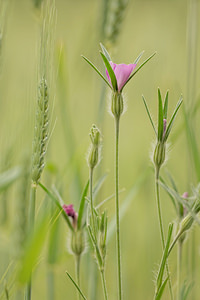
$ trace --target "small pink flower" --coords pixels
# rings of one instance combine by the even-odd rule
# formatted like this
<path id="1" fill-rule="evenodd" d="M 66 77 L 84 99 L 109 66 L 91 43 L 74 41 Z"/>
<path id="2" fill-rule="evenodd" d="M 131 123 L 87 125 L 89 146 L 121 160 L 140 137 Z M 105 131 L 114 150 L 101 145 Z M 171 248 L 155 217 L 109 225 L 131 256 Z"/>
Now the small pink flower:
<path id="1" fill-rule="evenodd" d="M 111 61 L 110 60 L 110 64 L 113 70 L 116 77 L 118 89 L 118 91 L 119 93 L 124 86 L 128 80 L 133 70 L 135 69 L 136 65 L 137 64 L 116 64 Z M 106 74 L 109 81 L 111 83 L 110 77 L 106 68 Z"/>
<path id="2" fill-rule="evenodd" d="M 77 212 L 74 210 L 73 205 L 74 204 L 65 205 L 64 203 L 63 208 L 64 210 L 68 216 L 72 218 L 74 228 L 75 226 L 76 228 L 78 215 Z"/>

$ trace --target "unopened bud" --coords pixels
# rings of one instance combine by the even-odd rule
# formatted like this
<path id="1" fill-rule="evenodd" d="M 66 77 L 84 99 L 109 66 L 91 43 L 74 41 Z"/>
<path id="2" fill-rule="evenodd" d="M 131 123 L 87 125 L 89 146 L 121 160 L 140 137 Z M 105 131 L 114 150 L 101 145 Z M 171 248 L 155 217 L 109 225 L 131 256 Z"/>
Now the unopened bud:
<path id="1" fill-rule="evenodd" d="M 153 158 L 154 163 L 157 169 L 161 169 L 160 168 L 164 162 L 165 161 L 165 157 L 166 147 L 165 143 L 161 142 L 158 142 L 155 148 Z"/>
<path id="2" fill-rule="evenodd" d="M 122 114 L 124 109 L 124 105 L 123 98 L 122 94 L 118 92 L 114 92 L 112 96 L 111 110 L 114 116 L 119 119 Z"/>
<path id="3" fill-rule="evenodd" d="M 75 231 L 72 233 L 71 240 L 71 249 L 72 251 L 75 255 L 79 256 L 84 252 L 85 248 L 85 241 L 84 232 L 81 230 L 77 230 L 79 231 Z"/>
<path id="4" fill-rule="evenodd" d="M 100 132 L 98 128 L 94 125 L 93 125 L 91 129 L 90 136 L 92 144 L 91 145 L 89 150 L 88 159 L 87 159 L 89 167 L 92 169 L 98 164 L 100 155 Z"/>

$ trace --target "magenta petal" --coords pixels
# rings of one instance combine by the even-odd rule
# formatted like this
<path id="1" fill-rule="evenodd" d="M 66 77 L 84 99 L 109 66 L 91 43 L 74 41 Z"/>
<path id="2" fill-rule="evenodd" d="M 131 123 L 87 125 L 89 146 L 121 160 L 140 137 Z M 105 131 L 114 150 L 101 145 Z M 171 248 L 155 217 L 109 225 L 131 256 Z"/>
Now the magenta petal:
<path id="1" fill-rule="evenodd" d="M 129 78 L 133 70 L 135 69 L 136 65 L 137 64 L 127 64 L 129 65 L 123 64 L 120 64 L 116 65 L 114 72 L 117 80 L 118 88 L 119 93 Z"/>
<path id="2" fill-rule="evenodd" d="M 68 205 L 65 205 L 64 203 L 63 208 L 64 210 L 68 216 L 74 218 L 76 214 L 75 210 L 74 209 L 72 204 Z"/>

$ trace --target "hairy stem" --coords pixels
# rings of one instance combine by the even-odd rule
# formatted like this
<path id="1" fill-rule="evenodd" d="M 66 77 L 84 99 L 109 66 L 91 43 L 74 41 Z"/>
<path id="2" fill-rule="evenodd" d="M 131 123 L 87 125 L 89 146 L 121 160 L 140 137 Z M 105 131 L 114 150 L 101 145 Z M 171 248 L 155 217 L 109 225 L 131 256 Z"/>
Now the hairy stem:
<path id="1" fill-rule="evenodd" d="M 165 248 L 165 243 L 164 232 L 162 218 L 161 208 L 160 201 L 159 184 L 158 179 L 159 181 L 159 169 L 156 169 L 155 183 L 156 185 L 156 198 L 158 214 L 159 222 L 160 232 L 162 244 L 163 252 Z M 166 264 L 167 275 L 169 278 L 168 282 L 169 286 L 171 300 L 173 300 L 174 299 L 173 294 L 171 280 L 169 269 L 168 262 Z"/>
<path id="2" fill-rule="evenodd" d="M 80 261 L 81 257 L 80 255 L 76 255 L 75 259 L 76 269 L 76 278 L 78 286 L 80 287 Z M 77 296 L 78 300 L 81 300 L 81 296 L 79 292 L 78 291 Z"/>
<path id="3" fill-rule="evenodd" d="M 119 205 L 119 118 L 116 117 L 115 120 L 115 127 L 116 133 L 115 131 L 116 145 L 116 163 L 115 167 L 116 177 L 116 191 L 115 189 L 116 197 L 116 232 L 117 250 L 117 255 L 118 275 L 118 296 L 119 300 L 122 300 L 122 281 L 121 262 L 121 256 L 120 237 L 120 224 Z"/>

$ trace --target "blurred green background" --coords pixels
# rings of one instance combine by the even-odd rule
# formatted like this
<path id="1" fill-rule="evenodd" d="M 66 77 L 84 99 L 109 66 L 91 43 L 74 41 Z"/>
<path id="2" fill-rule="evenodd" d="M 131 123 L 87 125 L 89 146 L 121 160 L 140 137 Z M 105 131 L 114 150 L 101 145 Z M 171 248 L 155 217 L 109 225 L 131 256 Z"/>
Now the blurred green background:
<path id="1" fill-rule="evenodd" d="M 161 258 L 161 246 L 154 189 L 154 174 L 151 168 L 150 153 L 155 137 L 143 104 L 141 94 L 145 96 L 155 121 L 157 117 L 157 90 L 159 86 L 163 95 L 169 88 L 169 111 L 172 112 L 181 94 L 183 95 L 184 104 L 197 102 L 199 93 L 200 66 L 199 53 L 199 26 L 200 6 L 198 0 L 148 0 L 130 0 L 123 13 L 123 19 L 119 27 L 119 34 L 114 44 L 105 41 L 101 34 L 103 15 L 103 1 L 81 0 L 68 1 L 56 0 L 57 18 L 55 45 L 54 88 L 55 96 L 51 104 L 51 136 L 46 160 L 47 164 L 41 181 L 56 183 L 62 190 L 65 203 L 73 203 L 77 209 L 80 193 L 74 184 L 74 178 L 79 170 L 82 188 L 88 178 L 88 167 L 85 159 L 89 143 L 89 130 L 94 122 L 101 130 L 103 137 L 102 160 L 95 173 L 95 180 L 108 170 L 108 176 L 99 195 L 98 201 L 114 193 L 114 121 L 109 112 L 109 91 L 107 90 L 101 107 L 103 112 L 100 117 L 99 106 L 103 82 L 81 57 L 83 53 L 103 71 L 103 65 L 99 53 L 99 41 L 104 42 L 109 47 L 114 63 L 132 63 L 143 49 L 143 60 L 157 50 L 156 56 L 130 81 L 125 90 L 125 97 L 127 104 L 127 110 L 121 120 L 120 135 L 120 187 L 127 190 L 120 195 L 121 204 L 133 186 L 140 178 L 144 178 L 121 223 L 121 235 L 124 299 L 148 300 L 153 298 L 155 273 Z M 0 164 L 2 172 L 9 167 L 21 164 L 25 157 L 31 157 L 31 152 L 36 104 L 39 28 L 39 10 L 34 7 L 33 0 L 14 0 L 9 3 L 6 19 L 5 35 L 1 56 L 0 99 Z M 181 194 L 197 183 L 190 156 L 184 128 L 183 108 L 181 108 L 169 140 L 169 159 L 161 172 L 165 178 L 165 168 L 170 171 L 173 176 Z M 19 194 L 19 180 L 6 193 L 6 199 L 8 206 L 8 217 L 0 229 L 0 270 L 1 278 L 10 262 L 14 260 L 15 242 L 16 199 Z M 66 248 L 68 229 L 64 221 L 60 219 L 60 237 L 57 245 L 58 259 L 54 269 L 56 280 L 56 299 L 76 299 L 76 294 L 73 286 L 66 276 L 65 269 L 74 275 L 74 263 Z M 195 280 L 194 292 L 190 299 L 199 299 L 200 288 L 198 281 L 200 274 L 199 240 L 198 228 L 195 228 L 185 243 L 183 256 L 184 264 L 182 279 L 188 278 L 188 282 Z M 108 251 L 106 275 L 110 300 L 117 300 L 115 237 L 108 241 Z M 33 299 L 47 299 L 46 272 L 46 251 L 44 250 L 39 258 L 40 262 L 35 271 L 33 279 Z M 59 49 L 62 43 L 66 59 L 64 63 L 66 98 L 61 99 L 59 95 L 58 72 Z M 171 202 L 165 191 L 161 190 L 161 197 L 165 231 L 168 223 L 176 218 Z M 89 295 L 92 281 L 88 267 L 90 260 L 86 254 L 83 259 L 81 274 L 84 292 Z M 174 291 L 176 290 L 176 251 L 174 251 L 169 261 Z M 14 299 L 16 286 L 11 271 L 6 276 L 12 299 Z M 109 220 L 114 217 L 114 198 L 107 205 Z M 71 138 L 65 135 L 63 124 L 66 119 L 70 127 Z M 196 238 L 196 254 L 194 262 L 191 253 L 191 244 Z M 45 195 L 39 189 L 37 202 L 38 210 Z M 98 288 L 95 300 L 103 299 L 99 278 Z M 194 275 L 190 274 L 192 262 L 196 266 Z M 169 299 L 167 287 L 162 299 Z M 198 111 L 196 117 L 196 127 L 198 135 Z M 4 286 L 4 279 L 0 282 L 2 293 Z M 2 204 L 5 194 L 1 194 Z M 67 112 L 64 111 L 62 99 Z"/>

